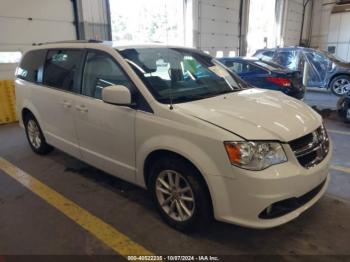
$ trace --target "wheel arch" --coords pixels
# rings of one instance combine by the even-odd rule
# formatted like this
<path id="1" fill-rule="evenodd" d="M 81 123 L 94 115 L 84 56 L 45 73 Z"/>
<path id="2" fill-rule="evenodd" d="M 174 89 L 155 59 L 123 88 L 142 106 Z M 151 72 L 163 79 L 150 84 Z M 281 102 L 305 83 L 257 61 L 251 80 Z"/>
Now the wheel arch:
<path id="1" fill-rule="evenodd" d="M 345 76 L 350 77 L 350 72 L 339 72 L 335 74 L 329 79 L 328 84 L 328 88 L 331 88 L 331 84 L 333 80 L 337 77 L 344 75 Z"/>
<path id="2" fill-rule="evenodd" d="M 180 159 L 188 164 L 197 171 L 198 175 L 198 178 L 200 182 L 205 188 L 206 194 L 207 192 L 209 199 L 210 197 L 210 208 L 213 215 L 213 200 L 210 188 L 205 177 L 200 170 L 193 162 L 183 155 L 173 151 L 165 149 L 157 149 L 149 153 L 144 162 L 143 169 L 143 174 L 144 182 L 147 188 L 149 187 L 150 170 L 152 166 L 152 164 L 160 158 L 163 157 L 167 156 L 168 157 L 172 157 Z"/>
<path id="3" fill-rule="evenodd" d="M 25 106 L 22 110 L 21 115 L 23 124 L 24 124 L 25 118 L 30 115 L 33 115 L 35 117 L 31 110 L 26 107 Z"/>
<path id="4" fill-rule="evenodd" d="M 38 122 L 41 128 L 41 129 L 45 129 L 45 127 L 40 115 L 35 106 L 30 101 L 26 99 L 27 100 L 23 101 L 23 107 L 22 105 L 19 111 L 18 109 L 18 112 L 20 124 L 24 126 L 24 122 L 25 118 L 28 114 L 32 114 Z"/>

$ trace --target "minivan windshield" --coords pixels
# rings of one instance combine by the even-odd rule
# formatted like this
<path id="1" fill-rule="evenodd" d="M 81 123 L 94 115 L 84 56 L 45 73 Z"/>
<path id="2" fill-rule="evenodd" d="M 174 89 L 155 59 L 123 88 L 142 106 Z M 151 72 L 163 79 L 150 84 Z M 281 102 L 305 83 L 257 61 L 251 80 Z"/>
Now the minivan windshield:
<path id="1" fill-rule="evenodd" d="M 210 56 L 197 50 L 177 48 L 154 47 L 156 48 L 129 48 L 118 51 L 127 61 L 142 80 L 155 98 L 162 103 L 180 103 L 203 99 L 240 90 L 245 87 L 244 83 L 239 82 L 238 77 L 228 70 L 219 62 Z"/>

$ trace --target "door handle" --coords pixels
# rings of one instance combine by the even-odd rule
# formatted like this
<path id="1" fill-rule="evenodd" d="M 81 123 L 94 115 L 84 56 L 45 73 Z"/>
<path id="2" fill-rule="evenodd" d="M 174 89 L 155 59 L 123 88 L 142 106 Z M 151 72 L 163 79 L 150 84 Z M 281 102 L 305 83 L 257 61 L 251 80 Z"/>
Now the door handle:
<path id="1" fill-rule="evenodd" d="M 86 106 L 82 105 L 78 105 L 75 107 L 77 111 L 82 112 L 88 112 L 88 108 Z"/>
<path id="2" fill-rule="evenodd" d="M 72 106 L 70 102 L 66 101 L 64 101 L 60 104 L 64 105 L 62 106 L 66 108 L 71 108 L 71 106 Z"/>

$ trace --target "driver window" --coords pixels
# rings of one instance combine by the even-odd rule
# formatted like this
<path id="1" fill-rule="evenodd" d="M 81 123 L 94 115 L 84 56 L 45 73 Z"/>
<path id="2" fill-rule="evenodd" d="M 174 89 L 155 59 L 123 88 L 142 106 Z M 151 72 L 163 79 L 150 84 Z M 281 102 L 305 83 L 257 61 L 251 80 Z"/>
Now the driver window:
<path id="1" fill-rule="evenodd" d="M 89 52 L 86 59 L 83 75 L 82 86 L 82 94 L 91 97 L 98 99 L 102 99 L 102 89 L 108 86 L 115 85 L 123 85 L 131 89 L 132 85 L 129 79 L 125 75 L 124 73 L 114 60 L 113 58 L 105 54 L 98 52 Z"/>

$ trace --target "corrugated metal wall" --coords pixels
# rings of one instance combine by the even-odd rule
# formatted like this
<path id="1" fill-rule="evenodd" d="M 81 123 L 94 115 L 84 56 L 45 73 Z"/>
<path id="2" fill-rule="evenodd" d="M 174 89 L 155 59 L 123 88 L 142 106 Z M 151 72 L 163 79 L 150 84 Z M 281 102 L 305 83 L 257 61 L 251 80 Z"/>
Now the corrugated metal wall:
<path id="1" fill-rule="evenodd" d="M 109 13 L 108 0 L 78 0 L 79 20 L 79 28 L 80 34 L 79 38 L 83 39 L 111 40 L 109 24 Z"/>

